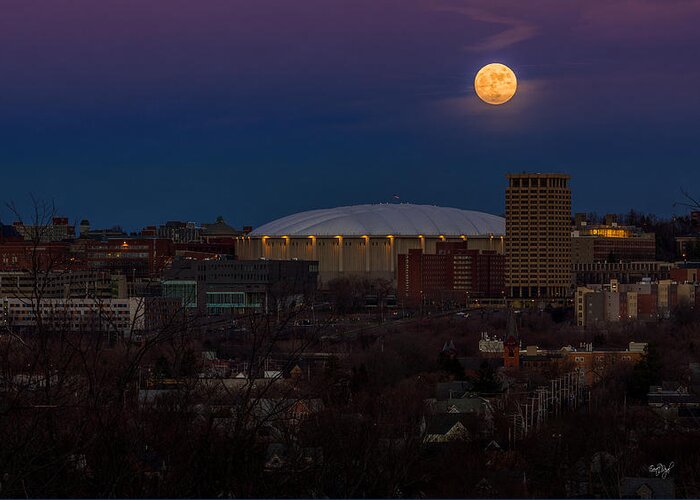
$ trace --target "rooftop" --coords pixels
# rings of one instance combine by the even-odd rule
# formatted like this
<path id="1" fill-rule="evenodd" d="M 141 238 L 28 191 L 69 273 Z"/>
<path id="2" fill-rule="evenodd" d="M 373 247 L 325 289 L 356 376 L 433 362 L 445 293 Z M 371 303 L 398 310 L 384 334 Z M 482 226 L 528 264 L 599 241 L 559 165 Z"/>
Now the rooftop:
<path id="1" fill-rule="evenodd" d="M 505 218 L 481 212 L 427 205 L 405 204 L 368 204 L 307 211 L 287 216 L 268 223 L 254 230 L 251 236 L 347 236 L 389 236 L 436 236 L 440 235 L 453 237 L 468 236 L 505 235 Z"/>

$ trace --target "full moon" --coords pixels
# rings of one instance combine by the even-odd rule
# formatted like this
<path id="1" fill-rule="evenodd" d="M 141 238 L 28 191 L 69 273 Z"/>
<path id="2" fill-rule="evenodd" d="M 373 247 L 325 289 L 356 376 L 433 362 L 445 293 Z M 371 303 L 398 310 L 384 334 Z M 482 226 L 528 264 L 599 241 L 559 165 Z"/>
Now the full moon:
<path id="1" fill-rule="evenodd" d="M 515 74 L 509 67 L 499 63 L 491 63 L 481 68 L 476 75 L 474 82 L 475 90 L 477 94 L 484 102 L 494 105 L 500 105 L 510 100 L 516 92 L 517 86 L 517 82 Z"/>

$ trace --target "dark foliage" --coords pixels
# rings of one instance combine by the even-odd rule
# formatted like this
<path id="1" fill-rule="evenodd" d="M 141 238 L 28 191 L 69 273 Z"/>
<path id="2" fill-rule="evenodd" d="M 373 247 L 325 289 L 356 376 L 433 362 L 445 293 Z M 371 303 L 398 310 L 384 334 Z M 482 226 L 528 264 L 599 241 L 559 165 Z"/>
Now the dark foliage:
<path id="1" fill-rule="evenodd" d="M 653 344 L 649 344 L 647 348 L 646 352 L 641 361 L 634 366 L 628 388 L 630 396 L 635 399 L 642 402 L 646 402 L 648 390 L 650 386 L 659 384 L 661 380 L 661 362 L 657 347 Z"/>

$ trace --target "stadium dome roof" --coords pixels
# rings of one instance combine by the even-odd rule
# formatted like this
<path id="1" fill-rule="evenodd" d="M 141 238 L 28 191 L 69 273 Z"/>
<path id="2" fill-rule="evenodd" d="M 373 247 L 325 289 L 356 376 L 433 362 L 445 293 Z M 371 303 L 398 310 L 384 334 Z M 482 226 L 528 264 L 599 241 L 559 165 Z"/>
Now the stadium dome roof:
<path id="1" fill-rule="evenodd" d="M 501 217 L 480 212 L 426 205 L 417 205 L 405 204 L 368 204 L 307 211 L 287 216 L 258 227 L 250 236 L 335 236 L 392 235 L 396 236 L 439 235 L 450 236 L 505 235 L 505 220 Z"/>

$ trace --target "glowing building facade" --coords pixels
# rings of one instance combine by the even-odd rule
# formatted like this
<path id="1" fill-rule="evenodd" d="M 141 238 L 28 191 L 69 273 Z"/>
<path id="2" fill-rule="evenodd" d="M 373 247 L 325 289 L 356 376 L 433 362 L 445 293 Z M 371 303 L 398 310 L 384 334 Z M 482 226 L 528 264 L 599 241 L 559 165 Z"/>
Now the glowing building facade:
<path id="1" fill-rule="evenodd" d="M 236 245 L 236 253 L 239 259 L 302 260 L 319 261 L 319 286 L 325 286 L 331 279 L 352 275 L 373 279 L 380 278 L 396 283 L 398 254 L 407 254 L 412 249 L 419 249 L 426 253 L 436 253 L 437 242 L 466 242 L 468 249 L 497 251 L 500 255 L 505 251 L 504 240 L 505 226 L 503 218 L 480 212 L 424 205 L 402 204 L 376 204 L 332 208 L 299 213 L 270 222 L 239 238 Z"/>
<path id="2" fill-rule="evenodd" d="M 570 176 L 563 174 L 523 174 L 507 174 L 508 184 L 506 191 L 506 284 L 509 296 L 518 299 L 549 299 L 560 300 L 568 297 L 571 291 L 571 192 L 569 186 Z"/>
<path id="3" fill-rule="evenodd" d="M 654 261 L 656 256 L 656 241 L 655 234 L 642 232 L 639 228 L 628 226 L 619 226 L 614 215 L 607 215 L 604 224 L 589 224 L 582 214 L 577 214 L 575 226 L 572 231 L 572 261 L 574 265 L 587 264 L 598 262 L 645 262 Z"/>

